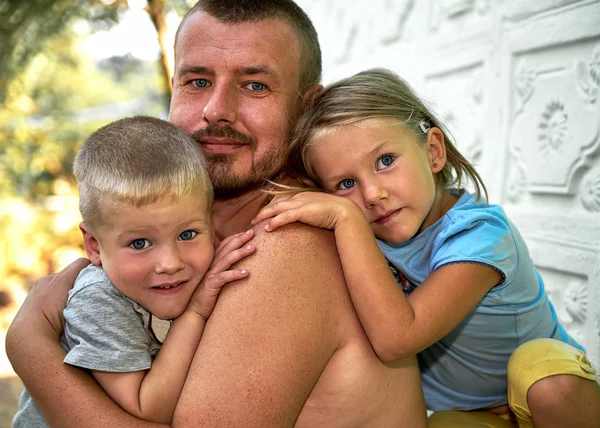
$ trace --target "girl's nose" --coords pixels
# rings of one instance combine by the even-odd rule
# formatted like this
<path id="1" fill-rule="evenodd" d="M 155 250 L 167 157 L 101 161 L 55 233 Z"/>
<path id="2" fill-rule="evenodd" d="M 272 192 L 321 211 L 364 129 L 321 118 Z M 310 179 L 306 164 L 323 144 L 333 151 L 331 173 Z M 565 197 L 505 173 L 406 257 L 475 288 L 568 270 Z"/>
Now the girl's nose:
<path id="1" fill-rule="evenodd" d="M 365 204 L 366 208 L 371 208 L 378 205 L 381 201 L 387 199 L 389 195 L 385 187 L 378 182 L 370 182 L 363 185 L 363 197 Z"/>

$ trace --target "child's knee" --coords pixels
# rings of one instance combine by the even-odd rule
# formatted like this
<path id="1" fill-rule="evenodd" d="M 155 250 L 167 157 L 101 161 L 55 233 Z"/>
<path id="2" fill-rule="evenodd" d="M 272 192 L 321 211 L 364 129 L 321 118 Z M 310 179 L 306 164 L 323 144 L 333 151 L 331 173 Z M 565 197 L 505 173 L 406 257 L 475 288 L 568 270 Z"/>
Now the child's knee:
<path id="1" fill-rule="evenodd" d="M 576 397 L 583 381 L 595 385 L 595 369 L 583 352 L 565 343 L 552 339 L 536 339 L 523 344 L 514 351 L 508 363 L 508 391 L 510 407 L 520 420 L 527 421 L 531 419 L 531 413 L 538 409 L 549 409 L 555 405 L 564 406 L 566 396 Z"/>
<path id="2" fill-rule="evenodd" d="M 543 378 L 534 383 L 529 389 L 527 393 L 527 401 L 532 412 L 537 408 L 542 408 L 546 409 L 564 405 L 575 398 L 582 389 L 582 386 L 591 381 L 574 375 L 554 375 Z"/>

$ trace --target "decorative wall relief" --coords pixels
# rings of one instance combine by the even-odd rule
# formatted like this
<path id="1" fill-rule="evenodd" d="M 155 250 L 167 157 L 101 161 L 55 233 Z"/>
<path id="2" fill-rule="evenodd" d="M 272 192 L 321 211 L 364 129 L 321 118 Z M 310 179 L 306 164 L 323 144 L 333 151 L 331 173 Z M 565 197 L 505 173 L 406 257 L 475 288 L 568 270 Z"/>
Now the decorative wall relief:
<path id="1" fill-rule="evenodd" d="M 435 75 L 427 77 L 427 90 L 429 100 L 433 102 L 439 108 L 435 111 L 439 114 L 441 122 L 449 126 L 455 144 L 467 159 L 476 166 L 481 162 L 484 150 L 482 133 L 483 125 L 483 82 L 482 63 L 477 63 L 453 70 L 448 70 L 444 76 Z"/>
<path id="2" fill-rule="evenodd" d="M 521 61 L 517 68 L 515 79 L 515 86 L 517 93 L 517 108 L 515 113 L 519 114 L 522 110 L 527 102 L 533 94 L 535 86 L 535 82 L 538 73 L 536 68 L 531 62 L 525 61 Z"/>
<path id="3" fill-rule="evenodd" d="M 516 204 L 520 202 L 524 196 L 527 190 L 527 178 L 523 167 L 519 164 L 517 155 L 516 157 L 513 151 L 513 155 L 511 161 L 511 167 L 509 171 L 509 176 L 507 181 L 508 185 L 506 190 L 507 194 L 507 199 L 512 203 Z"/>
<path id="4" fill-rule="evenodd" d="M 570 317 L 572 322 L 579 324 L 584 324 L 586 320 L 587 314 L 588 292 L 588 288 L 586 282 L 575 281 L 574 282 L 568 283 L 564 295 L 566 312 Z"/>
<path id="5" fill-rule="evenodd" d="M 600 168 L 596 168 L 588 173 L 583 179 L 580 190 L 580 196 L 583 206 L 589 211 L 596 212 L 600 211 Z"/>
<path id="6" fill-rule="evenodd" d="M 481 21 L 479 18 L 487 14 L 491 8 L 491 0 L 433 0 L 431 16 L 430 20 L 431 28 L 435 31 L 442 27 L 449 27 L 444 29 L 448 31 L 458 28 L 456 25 L 460 27 L 461 32 L 465 29 L 464 22 Z M 475 29 L 475 27 L 467 24 L 466 29 Z"/>
<path id="7" fill-rule="evenodd" d="M 588 98 L 588 102 L 595 103 L 598 98 L 598 94 L 600 90 L 600 43 L 595 48 L 591 56 L 591 58 L 588 62 L 584 61 L 580 61 L 577 66 L 579 85 Z"/>
<path id="8" fill-rule="evenodd" d="M 558 156 L 562 147 L 566 142 L 568 138 L 568 128 L 567 123 L 568 117 L 563 103 L 559 101 L 551 101 L 546 107 L 542 114 L 541 120 L 538 125 L 538 139 L 540 152 L 547 157 Z"/>
<path id="9" fill-rule="evenodd" d="M 490 0 L 442 0 L 442 9 L 446 17 L 451 18 L 466 14 L 471 13 L 475 11 L 480 14 L 482 14 L 488 11 L 490 7 Z"/>
<path id="10" fill-rule="evenodd" d="M 336 30 L 337 35 L 334 40 L 336 40 L 336 48 L 334 52 L 335 56 L 333 62 L 336 64 L 343 64 L 349 60 L 352 52 L 355 48 L 361 24 L 361 18 L 356 12 L 356 8 L 336 8 L 334 11 L 334 27 Z M 365 25 L 364 21 L 361 25 Z M 334 36 L 332 32 L 330 36 Z"/>
<path id="11" fill-rule="evenodd" d="M 475 0 L 442 0 L 442 6 L 446 16 L 450 18 L 460 15 L 468 13 L 472 11 L 474 6 Z"/>
<path id="12" fill-rule="evenodd" d="M 515 73 L 513 83 L 513 91 L 512 124 L 509 137 L 510 151 L 513 155 L 518 154 L 526 165 L 524 170 L 527 182 L 527 190 L 532 193 L 574 195 L 577 189 L 577 180 L 588 167 L 590 160 L 600 148 L 600 140 L 598 136 L 600 111 L 599 106 L 590 95 L 592 87 L 596 88 L 596 57 L 600 56 L 600 49 L 597 45 L 594 49 L 582 47 L 574 51 L 573 47 L 559 46 L 551 46 L 531 52 L 521 53 L 515 56 Z M 585 62 L 575 57 L 589 57 L 592 51 L 591 60 Z M 584 74 L 582 63 L 586 64 L 586 70 Z M 589 89 L 580 92 L 584 86 Z"/>
<path id="13" fill-rule="evenodd" d="M 409 19 L 415 6 L 415 0 L 385 0 L 384 5 L 386 13 L 377 19 L 378 24 L 375 27 L 378 42 L 384 45 L 393 43 L 405 38 L 405 30 Z"/>

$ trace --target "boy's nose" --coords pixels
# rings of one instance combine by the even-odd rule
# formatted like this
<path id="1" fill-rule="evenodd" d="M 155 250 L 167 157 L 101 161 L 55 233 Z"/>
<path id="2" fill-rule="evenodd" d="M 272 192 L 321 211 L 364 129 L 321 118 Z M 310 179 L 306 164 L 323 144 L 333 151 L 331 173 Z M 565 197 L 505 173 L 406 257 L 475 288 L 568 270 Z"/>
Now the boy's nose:
<path id="1" fill-rule="evenodd" d="M 159 253 L 157 262 L 156 267 L 156 273 L 161 274 L 167 274 L 171 275 L 176 273 L 181 270 L 185 267 L 183 260 L 177 248 L 166 248 Z"/>

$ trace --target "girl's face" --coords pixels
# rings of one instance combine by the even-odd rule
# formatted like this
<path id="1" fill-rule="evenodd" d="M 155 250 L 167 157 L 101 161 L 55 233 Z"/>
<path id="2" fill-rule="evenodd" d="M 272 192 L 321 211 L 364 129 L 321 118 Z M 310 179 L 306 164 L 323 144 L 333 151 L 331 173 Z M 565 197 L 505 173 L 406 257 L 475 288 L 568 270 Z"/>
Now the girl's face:
<path id="1" fill-rule="evenodd" d="M 428 134 L 426 143 L 419 142 L 412 133 L 389 119 L 370 119 L 361 122 L 329 129 L 316 139 L 310 151 L 310 158 L 315 172 L 327 192 L 349 198 L 360 207 L 378 238 L 391 243 L 402 243 L 413 237 L 441 217 L 441 198 L 436 196 L 435 174 L 443 168 L 446 158 L 442 132 L 437 128 L 432 128 Z"/>

